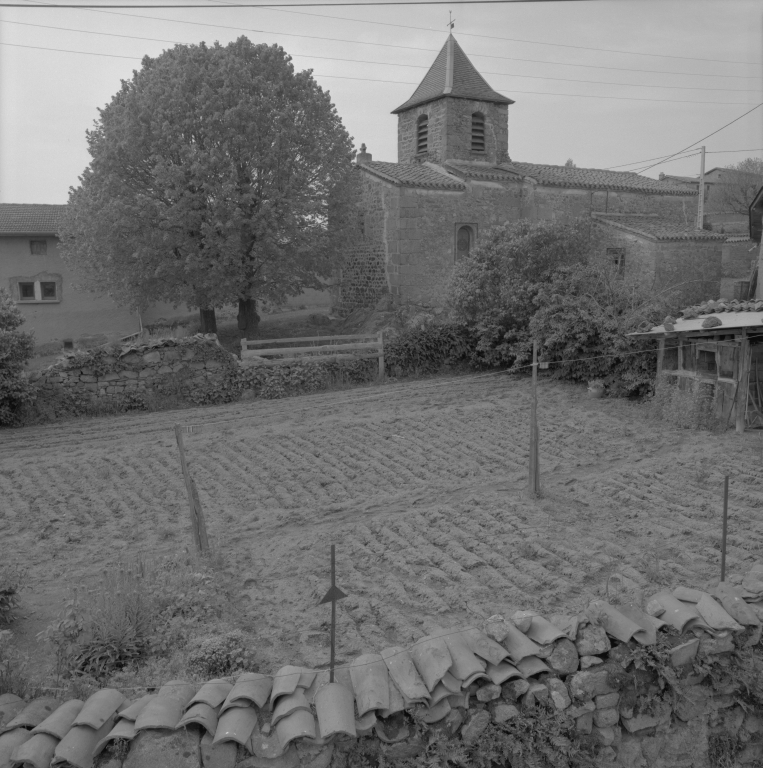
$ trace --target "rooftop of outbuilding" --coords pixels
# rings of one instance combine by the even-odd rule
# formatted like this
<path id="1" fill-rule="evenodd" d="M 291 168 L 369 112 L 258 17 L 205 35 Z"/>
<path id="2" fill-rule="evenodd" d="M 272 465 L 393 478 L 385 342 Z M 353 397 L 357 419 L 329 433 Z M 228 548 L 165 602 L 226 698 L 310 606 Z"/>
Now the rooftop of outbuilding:
<path id="1" fill-rule="evenodd" d="M 16 204 L 6 203 L 0 205 L 0 236 L 43 235 L 56 235 L 61 220 L 67 205 L 31 204 Z"/>

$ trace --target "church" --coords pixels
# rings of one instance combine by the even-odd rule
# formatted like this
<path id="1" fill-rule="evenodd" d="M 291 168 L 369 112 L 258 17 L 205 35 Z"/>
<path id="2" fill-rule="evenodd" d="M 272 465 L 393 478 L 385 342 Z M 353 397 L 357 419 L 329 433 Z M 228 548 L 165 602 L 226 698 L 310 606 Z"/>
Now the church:
<path id="1" fill-rule="evenodd" d="M 509 153 L 509 109 L 514 101 L 490 88 L 451 33 L 423 80 L 407 101 L 392 111 L 398 116 L 398 162 L 376 162 L 363 144 L 355 159 L 359 180 L 359 223 L 356 238 L 345 256 L 335 293 L 335 309 L 344 316 L 355 309 L 374 306 L 386 295 L 397 305 L 437 306 L 455 262 L 469 254 L 485 228 L 519 220 L 563 220 L 586 215 L 610 242 L 603 252 L 625 275 L 634 274 L 664 286 L 665 273 L 685 281 L 685 268 L 701 270 L 696 281 L 716 297 L 721 295 L 724 235 L 696 228 L 697 192 L 686 185 L 625 172 L 516 162 Z M 679 263 L 671 263 L 674 243 L 681 243 Z M 749 272 L 743 256 L 744 268 L 734 267 L 741 273 Z M 697 260 L 691 254 L 702 252 Z"/>

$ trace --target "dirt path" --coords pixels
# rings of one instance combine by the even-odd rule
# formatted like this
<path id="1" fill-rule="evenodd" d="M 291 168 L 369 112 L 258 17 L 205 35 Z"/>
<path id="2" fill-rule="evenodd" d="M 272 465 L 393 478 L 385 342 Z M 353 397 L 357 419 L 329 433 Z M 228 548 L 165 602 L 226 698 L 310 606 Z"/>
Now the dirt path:
<path id="1" fill-rule="evenodd" d="M 501 376 L 416 382 L 264 402 L 74 422 L 0 433 L 0 558 L 29 564 L 32 580 L 25 598 L 29 617 L 16 626 L 31 651 L 38 651 L 33 636 L 53 618 L 66 588 L 103 573 L 117 558 L 133 554 L 162 555 L 190 546 L 186 502 L 172 428 L 177 421 L 207 426 L 185 442 L 212 538 L 224 555 L 242 615 L 256 631 L 266 666 L 283 662 L 313 664 L 327 660 L 327 611 L 315 605 L 326 590 L 329 544 L 337 544 L 338 583 L 350 596 L 340 606 L 340 656 L 411 641 L 435 626 L 451 626 L 478 616 L 535 607 L 561 612 L 579 610 L 593 595 L 627 596 L 674 583 L 702 584 L 718 573 L 722 477 L 731 473 L 729 569 L 741 571 L 763 555 L 762 481 L 763 444 L 758 433 L 714 435 L 683 432 L 646 418 L 643 406 L 627 402 L 586 399 L 584 388 L 541 382 L 539 408 L 544 499 L 530 502 L 523 493 L 526 480 L 529 384 Z"/>

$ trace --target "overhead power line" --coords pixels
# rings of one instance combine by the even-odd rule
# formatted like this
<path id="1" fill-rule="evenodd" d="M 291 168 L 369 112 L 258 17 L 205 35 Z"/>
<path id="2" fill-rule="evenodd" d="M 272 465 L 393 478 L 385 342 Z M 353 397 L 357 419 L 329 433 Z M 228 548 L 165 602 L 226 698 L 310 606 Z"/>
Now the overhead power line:
<path id="1" fill-rule="evenodd" d="M 547 80 L 624 87 L 655 88 L 662 89 L 737 92 L 743 93 L 748 92 L 758 93 L 759 89 L 736 89 L 693 86 L 682 86 L 658 85 L 591 80 L 520 74 L 504 72 L 484 71 L 483 74 L 497 76 Z M 0 24 L 12 24 L 79 33 L 122 38 L 127 39 L 185 45 L 182 41 L 121 34 L 117 33 L 78 29 L 55 26 L 5 20 L 0 20 Z M 296 54 L 306 58 L 333 61 L 424 69 L 428 69 L 430 65 L 421 65 L 392 62 L 361 60 L 349 58 L 331 57 L 312 54 Z"/>
<path id="2" fill-rule="evenodd" d="M 669 159 L 674 157 L 687 151 L 691 148 L 710 137 L 716 134 L 735 123 L 762 106 L 763 106 L 763 102 L 761 102 L 743 114 L 711 133 L 694 142 L 683 149 L 666 158 Z M 663 163 L 659 162 L 637 170 L 634 172 L 642 173 L 658 165 Z"/>
<path id="3" fill-rule="evenodd" d="M 510 94 L 526 94 L 572 98 L 585 98 L 608 99 L 665 103 L 680 103 L 718 105 L 735 105 L 746 104 L 746 102 L 735 102 L 725 101 L 721 102 L 678 99 L 654 99 L 645 97 L 613 96 L 586 94 L 575 94 L 513 89 L 509 91 L 497 89 L 499 93 Z M 139 61 L 144 57 L 101 53 L 88 51 L 81 51 L 23 44 L 0 42 L 0 45 L 13 47 L 47 51 L 125 59 Z M 402 81 L 351 76 L 343 76 L 312 71 L 314 75 L 318 77 L 380 83 L 414 85 L 419 85 L 419 81 Z"/>
<path id="4" fill-rule="evenodd" d="M 641 163 L 648 162 L 655 160 L 659 160 L 665 157 L 673 157 L 669 155 L 665 155 L 623 164 L 606 168 L 603 170 L 612 170 L 632 165 L 640 165 Z M 751 152 L 763 152 L 763 148 L 753 148 L 751 149 L 716 150 L 707 150 L 705 154 L 728 153 Z M 683 159 L 683 157 L 687 157 L 694 156 L 700 153 L 694 153 L 691 155 L 686 155 L 682 157 L 675 156 L 677 157 L 674 159 Z"/>
<path id="5" fill-rule="evenodd" d="M 352 44 L 435 53 L 439 52 L 440 48 L 425 48 L 395 44 L 346 39 L 331 38 L 323 36 L 301 34 L 293 32 L 287 32 L 201 22 L 187 20 L 123 13 L 93 9 L 86 9 L 92 12 L 123 16 L 123 17 L 197 26 L 208 28 L 226 29 L 238 32 L 253 32 L 261 34 L 269 34 Z M 717 77 L 743 79 L 763 79 L 758 76 L 691 73 L 638 69 L 540 60 L 494 55 L 466 51 L 470 57 L 548 64 L 555 66 L 591 68 L 608 70 L 701 77 Z M 310 14 L 273 8 L 271 9 L 280 12 L 314 16 L 320 18 L 343 19 L 343 17 L 325 17 L 320 14 Z M 38 0 L 28 0 L 34 7 L 39 5 Z M 422 28 L 423 31 L 433 31 Z M 269 5 L 262 8 L 269 9 Z M 348 21 L 360 21 L 352 19 Z"/>

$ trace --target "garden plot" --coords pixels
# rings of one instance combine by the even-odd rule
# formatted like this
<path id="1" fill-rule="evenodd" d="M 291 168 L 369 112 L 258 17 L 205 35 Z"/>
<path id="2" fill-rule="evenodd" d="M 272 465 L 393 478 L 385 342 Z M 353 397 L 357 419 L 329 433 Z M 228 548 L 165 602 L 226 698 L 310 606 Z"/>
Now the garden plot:
<path id="1" fill-rule="evenodd" d="M 728 569 L 740 573 L 763 555 L 762 442 L 757 433 L 716 435 L 681 431 L 647 417 L 645 406 L 624 401 L 587 399 L 583 388 L 546 381 L 539 386 L 540 454 L 544 498 L 531 501 L 526 495 L 529 382 L 500 376 L 417 382 L 273 401 L 76 422 L 4 433 L 0 453 L 0 530 L 2 557 L 30 566 L 29 588 L 21 594 L 27 609 L 17 629 L 31 651 L 42 654 L 33 636 L 56 616 L 67 588 L 96 577 L 121 558 L 166 556 L 192 546 L 186 497 L 172 427 L 176 421 L 207 425 L 185 439 L 190 471 L 196 481 L 212 541 L 224 560 L 241 624 L 253 630 L 265 669 L 282 663 L 324 664 L 328 659 L 328 607 L 316 605 L 328 586 L 330 544 L 337 544 L 337 584 L 349 595 L 338 607 L 338 658 L 409 642 L 439 626 L 451 626 L 514 610 L 575 611 L 596 595 L 618 601 L 679 583 L 701 584 L 718 575 L 723 475 L 731 474 Z"/>

